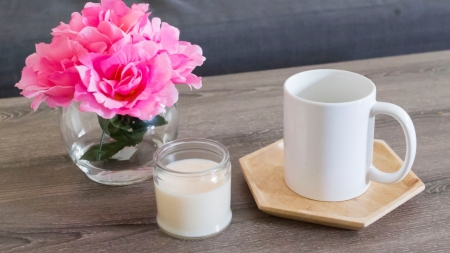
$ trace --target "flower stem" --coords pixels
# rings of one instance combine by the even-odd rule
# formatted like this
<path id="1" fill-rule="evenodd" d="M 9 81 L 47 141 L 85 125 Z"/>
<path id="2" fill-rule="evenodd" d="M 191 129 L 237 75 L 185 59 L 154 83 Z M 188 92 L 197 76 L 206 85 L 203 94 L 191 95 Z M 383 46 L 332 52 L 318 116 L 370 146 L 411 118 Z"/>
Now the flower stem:
<path id="1" fill-rule="evenodd" d="M 101 152 L 103 144 L 104 137 L 105 133 L 105 131 L 103 130 L 99 146 L 99 150 L 100 152 L 97 157 L 97 161 L 100 161 L 101 156 Z"/>

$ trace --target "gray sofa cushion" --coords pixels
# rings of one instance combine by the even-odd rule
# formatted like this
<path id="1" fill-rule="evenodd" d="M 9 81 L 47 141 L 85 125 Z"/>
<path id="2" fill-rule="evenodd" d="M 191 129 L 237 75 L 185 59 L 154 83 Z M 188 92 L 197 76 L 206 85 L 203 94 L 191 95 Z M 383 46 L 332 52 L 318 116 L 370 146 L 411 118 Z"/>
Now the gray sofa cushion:
<path id="1" fill-rule="evenodd" d="M 370 1 L 350 0 L 327 1 L 307 0 L 173 0 L 143 1 L 135 0 L 126 2 L 149 2 L 153 15 L 181 29 L 181 38 L 201 46 L 207 59 L 204 65 L 196 70 L 195 73 L 204 76 L 287 67 L 413 53 L 438 50 L 450 49 L 450 0 L 374 0 Z M 81 10 L 86 0 L 10 0 L 0 2 L 0 97 L 16 96 L 20 92 L 12 86 L 19 80 L 26 56 L 34 52 L 34 43 L 51 41 L 50 30 L 61 21 L 68 22 L 71 12 Z"/>

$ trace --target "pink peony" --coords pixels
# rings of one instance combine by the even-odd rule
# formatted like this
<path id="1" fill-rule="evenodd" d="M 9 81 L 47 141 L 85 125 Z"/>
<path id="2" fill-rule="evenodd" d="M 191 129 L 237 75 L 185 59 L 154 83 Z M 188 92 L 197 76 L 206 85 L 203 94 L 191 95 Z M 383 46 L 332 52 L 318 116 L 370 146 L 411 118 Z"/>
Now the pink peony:
<path id="1" fill-rule="evenodd" d="M 154 42 L 148 41 L 142 41 L 138 43 L 126 45 L 117 52 L 111 55 L 105 55 L 94 53 L 87 54 L 80 58 L 82 65 L 76 67 L 81 77 L 82 82 L 76 86 L 75 100 L 82 102 L 79 109 L 83 111 L 95 112 L 102 117 L 108 119 L 113 117 L 117 114 L 137 117 L 143 120 L 147 120 L 164 111 L 164 106 L 172 107 L 178 98 L 178 93 L 174 85 L 171 81 L 171 63 L 168 55 L 164 53 L 158 54 L 158 47 Z"/>
<path id="2" fill-rule="evenodd" d="M 53 29 L 53 35 L 56 37 L 63 35 L 68 36 L 72 39 L 77 41 L 86 48 L 89 52 L 106 53 L 112 53 L 118 50 L 124 45 L 131 43 L 135 43 L 144 40 L 151 40 L 158 44 L 160 52 L 165 52 L 170 55 L 171 63 L 173 69 L 172 78 L 172 82 L 179 84 L 186 84 L 197 89 L 201 88 L 202 85 L 201 78 L 191 73 L 194 68 L 202 65 L 205 59 L 202 55 L 202 50 L 199 46 L 183 41 L 179 41 L 179 30 L 157 18 L 153 18 L 151 23 L 148 19 L 148 4 L 133 4 L 131 9 L 126 6 L 121 0 L 102 0 L 101 4 L 87 3 L 81 14 L 76 12 L 72 14 L 72 18 L 68 25 L 61 22 L 61 25 Z"/>
<path id="3" fill-rule="evenodd" d="M 171 81 L 180 85 L 184 83 L 198 89 L 202 87 L 201 77 L 198 77 L 192 73 L 194 68 L 202 65 L 205 59 L 202 55 L 202 49 L 197 45 L 192 45 L 191 43 L 184 41 L 179 41 L 179 30 L 165 22 L 161 22 L 160 18 L 153 18 L 151 22 L 146 22 L 143 20 L 139 26 L 134 26 L 137 34 L 141 35 L 146 39 L 156 42 L 159 46 L 159 50 L 169 53 L 173 70 Z"/>
<path id="4" fill-rule="evenodd" d="M 75 86 L 80 80 L 79 75 L 75 67 L 78 62 L 78 57 L 86 53 L 86 50 L 76 42 L 70 40 L 65 36 L 53 40 L 51 44 L 40 43 L 36 45 L 36 53 L 29 56 L 26 60 L 26 67 L 23 68 L 21 80 L 15 86 L 23 90 L 21 94 L 28 98 L 34 97 L 31 107 L 36 110 L 41 102 L 46 101 L 49 106 L 53 108 L 57 106 L 69 106 L 73 98 Z"/>
<path id="5" fill-rule="evenodd" d="M 69 24 L 61 23 L 58 27 L 54 28 L 52 34 L 56 38 L 62 36 L 67 36 L 72 40 L 76 40 L 90 52 L 102 53 L 106 53 L 114 43 L 127 36 L 134 28 L 138 24 L 145 23 L 151 13 L 147 13 L 148 9 L 148 4 L 133 4 L 132 8 L 128 8 L 125 3 L 120 0 L 102 0 L 101 3 L 87 3 L 81 13 L 76 12 L 72 14 L 71 20 Z"/>
<path id="6" fill-rule="evenodd" d="M 186 84 L 197 89 L 202 86 L 201 78 L 191 73 L 194 68 L 203 64 L 205 59 L 199 46 L 183 41 L 179 41 L 179 30 L 157 18 L 149 21 L 148 4 L 133 4 L 130 9 L 122 0 L 101 0 L 101 3 L 87 3 L 81 13 L 73 13 L 69 24 L 62 23 L 52 31 L 53 39 L 51 44 L 36 44 L 37 52 L 27 58 L 21 81 L 15 85 L 23 90 L 21 94 L 29 98 L 35 97 L 31 107 L 35 109 L 45 100 L 50 107 L 61 106 L 67 107 L 72 100 L 80 102 L 80 111 L 94 112 L 105 118 L 111 118 L 116 114 L 133 116 L 144 120 L 149 119 L 164 111 L 165 106 L 171 106 L 178 100 L 178 92 L 173 84 Z"/>

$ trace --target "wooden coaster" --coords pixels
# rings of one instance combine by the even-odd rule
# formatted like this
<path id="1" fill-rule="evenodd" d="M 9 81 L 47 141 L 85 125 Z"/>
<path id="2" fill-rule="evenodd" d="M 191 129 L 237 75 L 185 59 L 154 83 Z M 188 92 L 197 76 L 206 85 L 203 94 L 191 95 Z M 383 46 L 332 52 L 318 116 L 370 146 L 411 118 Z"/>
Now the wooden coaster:
<path id="1" fill-rule="evenodd" d="M 284 182 L 284 149 L 283 140 L 281 140 L 239 159 L 246 180 L 260 210 L 272 215 L 290 219 L 298 220 L 347 229 L 356 230 L 364 228 L 371 224 L 424 190 L 426 185 L 411 171 L 401 182 L 394 184 L 384 184 L 372 182 L 370 187 L 363 195 L 351 200 L 339 202 L 324 202 L 307 199 L 291 191 Z M 403 162 L 383 140 L 375 140 L 373 163 L 377 168 L 385 172 L 393 172 L 399 169 Z"/>

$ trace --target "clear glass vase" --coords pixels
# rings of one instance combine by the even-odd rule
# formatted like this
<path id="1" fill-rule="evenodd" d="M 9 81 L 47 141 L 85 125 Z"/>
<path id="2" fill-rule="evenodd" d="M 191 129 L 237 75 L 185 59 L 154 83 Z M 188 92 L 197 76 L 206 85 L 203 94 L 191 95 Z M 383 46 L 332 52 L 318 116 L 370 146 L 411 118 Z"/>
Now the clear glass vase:
<path id="1" fill-rule="evenodd" d="M 104 121 L 107 125 L 110 121 L 98 117 L 97 113 L 81 112 L 78 108 L 78 104 L 72 103 L 69 107 L 60 109 L 60 124 L 61 132 L 65 146 L 71 158 L 78 167 L 92 180 L 99 183 L 109 185 L 127 185 L 143 181 L 151 177 L 153 172 L 152 165 L 153 154 L 160 146 L 177 138 L 179 123 L 179 116 L 176 104 L 170 108 L 166 108 L 166 112 L 159 115 L 149 121 L 145 121 L 146 125 L 140 126 L 137 141 L 128 132 L 132 134 L 134 129 L 132 124 L 137 123 L 127 117 L 130 130 L 116 128 L 111 124 L 105 127 Z M 113 132 L 117 129 L 124 132 L 126 138 L 130 136 L 131 142 L 123 142 L 124 136 L 117 137 Z M 137 119 L 140 123 L 144 122 Z M 107 131 L 112 129 L 111 133 Z"/>

